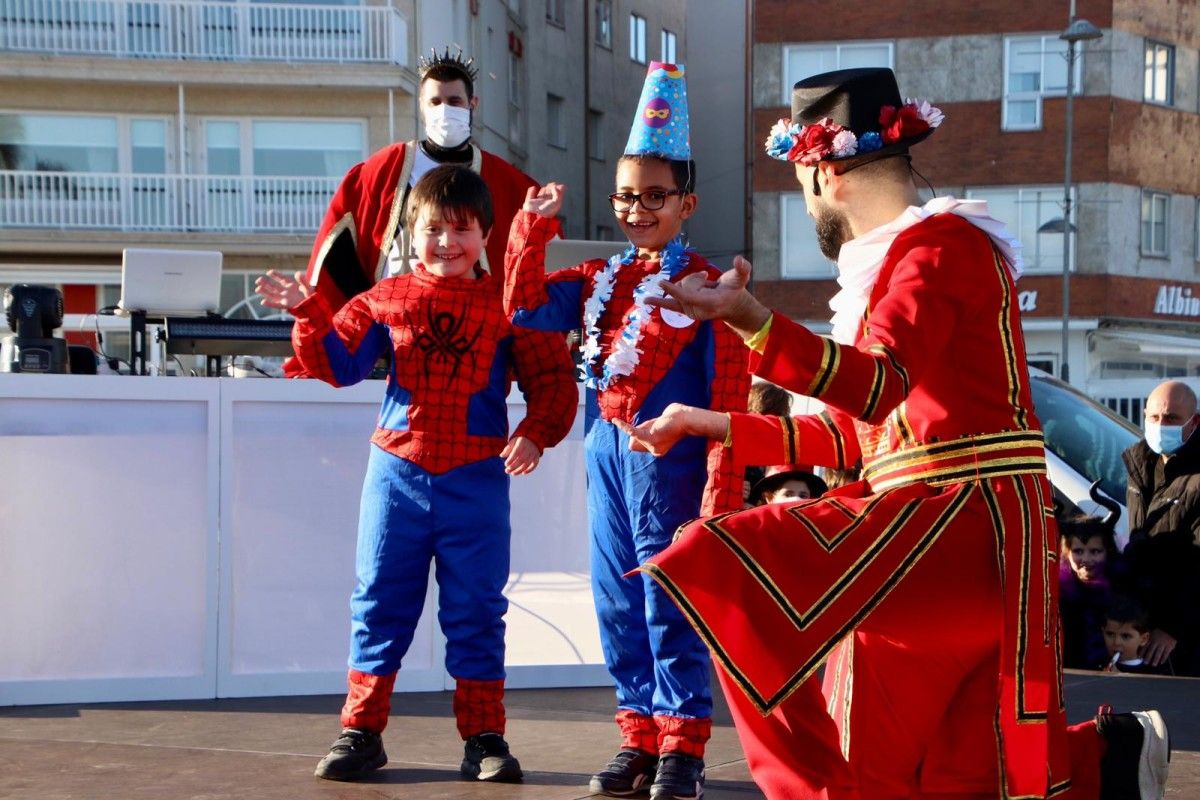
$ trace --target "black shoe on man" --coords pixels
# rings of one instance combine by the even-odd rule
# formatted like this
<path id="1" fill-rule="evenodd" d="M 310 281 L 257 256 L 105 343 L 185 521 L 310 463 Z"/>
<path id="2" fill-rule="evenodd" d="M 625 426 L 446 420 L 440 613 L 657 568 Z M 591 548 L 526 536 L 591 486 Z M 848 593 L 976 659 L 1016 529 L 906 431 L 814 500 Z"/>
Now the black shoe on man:
<path id="1" fill-rule="evenodd" d="M 667 753 L 660 756 L 655 778 L 650 793 L 651 800 L 698 800 L 703 797 L 704 775 L 704 760 L 678 753 Z"/>
<path id="2" fill-rule="evenodd" d="M 464 754 L 460 769 L 461 774 L 467 779 L 503 783 L 515 783 L 522 781 L 523 775 L 518 759 L 511 755 L 509 747 L 503 736 L 497 733 L 482 733 L 468 738 L 464 745 Z"/>
<path id="3" fill-rule="evenodd" d="M 359 780 L 388 762 L 379 733 L 353 728 L 345 728 L 331 747 L 329 752 L 319 763 L 314 773 L 316 777 L 329 780 L 346 781 L 354 781 Z"/>
<path id="4" fill-rule="evenodd" d="M 612 758 L 606 767 L 592 777 L 589 784 L 589 790 L 595 794 L 616 797 L 626 797 L 646 792 L 656 777 L 658 759 L 658 755 L 632 749 L 623 749 Z"/>
<path id="5" fill-rule="evenodd" d="M 1164 795 L 1170 759 L 1169 733 L 1159 712 L 1153 710 L 1114 714 L 1110 706 L 1102 706 L 1096 717 L 1097 731 L 1105 738 L 1107 746 L 1101 761 L 1101 800 L 1161 800 Z"/>

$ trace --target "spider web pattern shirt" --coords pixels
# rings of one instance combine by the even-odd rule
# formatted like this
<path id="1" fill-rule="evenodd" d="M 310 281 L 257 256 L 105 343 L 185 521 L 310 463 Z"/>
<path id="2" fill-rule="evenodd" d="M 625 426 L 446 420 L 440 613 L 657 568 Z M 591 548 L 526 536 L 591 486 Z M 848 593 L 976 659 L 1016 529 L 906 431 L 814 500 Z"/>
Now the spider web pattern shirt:
<path id="1" fill-rule="evenodd" d="M 482 271 L 477 278 L 445 278 L 432 275 L 419 266 L 413 273 L 386 279 L 350 301 L 334 316 L 326 299 L 317 293 L 292 309 L 297 321 L 292 337 L 296 355 L 308 373 L 335 386 L 351 385 L 365 378 L 390 347 L 393 357 L 373 443 L 436 474 L 499 454 L 508 440 L 507 395 L 514 373 L 528 401 L 527 415 L 515 432 L 543 449 L 559 442 L 570 429 L 578 399 L 566 345 L 559 334 L 514 329 L 504 316 L 492 278 Z"/>

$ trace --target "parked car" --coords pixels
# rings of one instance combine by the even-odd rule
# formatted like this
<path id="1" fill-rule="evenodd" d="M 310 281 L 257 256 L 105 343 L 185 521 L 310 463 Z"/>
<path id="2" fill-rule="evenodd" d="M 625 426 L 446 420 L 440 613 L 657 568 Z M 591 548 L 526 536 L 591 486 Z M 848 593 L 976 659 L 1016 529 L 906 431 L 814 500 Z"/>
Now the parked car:
<path id="1" fill-rule="evenodd" d="M 1128 476 L 1120 454 L 1141 437 L 1141 431 L 1130 422 L 1071 386 L 1041 370 L 1030 368 L 1032 394 L 1036 412 L 1046 437 L 1046 454 L 1050 480 L 1060 502 L 1068 502 L 1088 513 L 1103 515 L 1108 512 L 1095 503 L 1089 495 L 1089 488 L 1094 481 L 1100 480 L 1099 490 L 1122 505 L 1122 514 L 1116 525 L 1117 545 L 1123 549 L 1128 540 L 1128 527 L 1124 512 Z"/>

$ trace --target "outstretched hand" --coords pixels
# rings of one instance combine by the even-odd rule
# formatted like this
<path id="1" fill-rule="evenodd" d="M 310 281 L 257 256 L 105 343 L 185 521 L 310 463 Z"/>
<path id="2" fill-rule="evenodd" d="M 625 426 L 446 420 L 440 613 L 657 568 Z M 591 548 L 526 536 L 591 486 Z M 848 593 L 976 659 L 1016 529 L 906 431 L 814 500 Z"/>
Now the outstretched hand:
<path id="1" fill-rule="evenodd" d="M 565 189 L 563 183 L 549 182 L 540 188 L 532 187 L 527 188 L 525 201 L 522 207 L 523 210 L 535 213 L 542 217 L 551 218 L 557 216 L 563 204 Z"/>
<path id="2" fill-rule="evenodd" d="M 292 277 L 273 269 L 257 278 L 255 284 L 255 290 L 262 298 L 262 305 L 271 308 L 289 310 L 313 293 L 313 288 L 305 281 L 303 272 L 296 272 Z"/>
<path id="3" fill-rule="evenodd" d="M 718 319 L 727 321 L 734 328 L 755 331 L 765 322 L 770 312 L 755 299 L 746 289 L 752 272 L 752 264 L 739 254 L 734 260 L 732 268 L 722 273 L 717 280 L 710 280 L 702 273 L 692 273 L 676 283 L 664 282 L 661 285 L 667 297 L 660 298 L 650 297 L 646 299 L 648 303 L 679 312 L 698 321 Z"/>
<path id="4" fill-rule="evenodd" d="M 613 424 L 630 438 L 629 449 L 635 452 L 647 452 L 657 457 L 665 455 L 681 439 L 687 434 L 681 418 L 666 411 L 663 416 L 633 426 L 623 420 L 614 419 Z"/>

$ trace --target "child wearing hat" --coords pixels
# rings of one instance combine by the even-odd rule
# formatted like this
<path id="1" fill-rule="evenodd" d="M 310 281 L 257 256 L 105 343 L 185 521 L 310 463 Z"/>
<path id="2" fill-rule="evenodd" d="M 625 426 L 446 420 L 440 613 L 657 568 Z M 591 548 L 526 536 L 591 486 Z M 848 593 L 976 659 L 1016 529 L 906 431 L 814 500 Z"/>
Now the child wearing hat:
<path id="1" fill-rule="evenodd" d="M 811 471 L 800 466 L 790 465 L 779 465 L 766 468 L 764 476 L 751 487 L 748 500 L 751 505 L 792 502 L 820 497 L 828 490 L 826 483 Z"/>
<path id="2" fill-rule="evenodd" d="M 723 324 L 698 323 L 681 314 L 656 310 L 646 300 L 664 293 L 659 283 L 698 274 L 714 279 L 720 272 L 685 243 L 680 228 L 696 208 L 695 167 L 690 157 L 684 66 L 652 62 L 628 144 L 618 164 L 611 206 L 630 244 L 622 254 L 545 274 L 545 245 L 559 230 L 554 217 L 562 203 L 563 186 L 552 183 L 528 196 L 524 209 L 514 220 L 506 258 L 505 309 L 515 325 L 547 330 L 583 329 L 582 374 L 588 390 L 586 452 L 592 583 L 606 664 L 616 684 L 621 750 L 590 782 L 592 792 L 621 797 L 650 787 L 652 798 L 697 798 L 702 794 L 705 744 L 711 731 L 710 663 L 706 648 L 665 593 L 646 576 L 624 576 L 667 545 L 678 526 L 699 516 L 737 509 L 742 505 L 742 476 L 729 461 L 718 463 L 722 448 L 699 437 L 683 442 L 667 459 L 630 451 L 627 434 L 617 426 L 654 418 L 675 402 L 721 411 L 744 411 L 750 381 L 740 340 Z"/>

